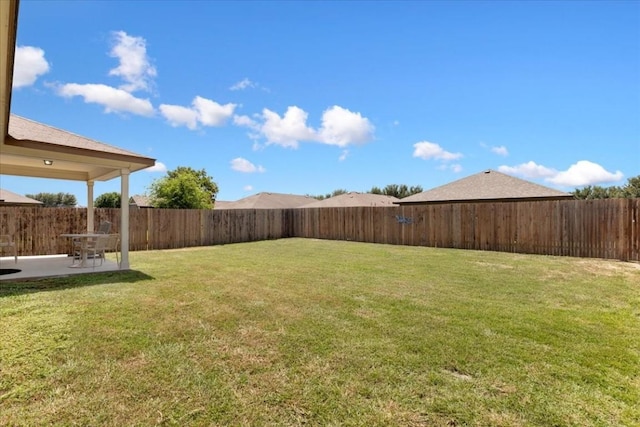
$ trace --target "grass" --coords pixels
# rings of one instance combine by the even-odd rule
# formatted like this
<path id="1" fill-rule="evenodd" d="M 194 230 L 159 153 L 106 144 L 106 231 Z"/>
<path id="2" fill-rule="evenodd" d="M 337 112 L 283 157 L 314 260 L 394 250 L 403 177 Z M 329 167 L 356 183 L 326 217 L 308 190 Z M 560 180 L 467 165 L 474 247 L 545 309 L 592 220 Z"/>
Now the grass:
<path id="1" fill-rule="evenodd" d="M 0 425 L 140 425 L 247 426 L 280 425 L 364 426 L 640 426 L 640 269 L 637 264 L 612 261 L 297 239 L 287 239 L 212 247 L 131 253 L 131 261 L 136 271 L 0 285 Z"/>

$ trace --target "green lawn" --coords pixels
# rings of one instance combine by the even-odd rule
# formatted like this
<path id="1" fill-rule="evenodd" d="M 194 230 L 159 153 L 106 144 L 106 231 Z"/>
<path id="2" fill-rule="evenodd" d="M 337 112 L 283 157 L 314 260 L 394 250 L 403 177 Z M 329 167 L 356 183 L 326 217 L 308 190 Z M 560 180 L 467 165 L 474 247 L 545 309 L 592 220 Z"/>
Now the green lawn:
<path id="1" fill-rule="evenodd" d="M 287 239 L 201 248 L 131 253 L 131 262 L 136 271 L 19 283 L 0 283 L 0 425 L 225 426 L 303 425 L 336 426 L 640 426 L 640 264 L 611 261 L 299 239 Z"/>

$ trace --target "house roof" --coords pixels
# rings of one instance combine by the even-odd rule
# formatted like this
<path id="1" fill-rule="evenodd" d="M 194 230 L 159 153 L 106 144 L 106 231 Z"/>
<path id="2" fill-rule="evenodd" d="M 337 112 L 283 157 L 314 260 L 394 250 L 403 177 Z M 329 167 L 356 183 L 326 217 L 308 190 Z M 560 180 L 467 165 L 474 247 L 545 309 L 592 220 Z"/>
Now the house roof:
<path id="1" fill-rule="evenodd" d="M 399 201 L 396 197 L 385 195 L 367 193 L 349 192 L 321 200 L 312 202 L 300 207 L 307 208 L 334 207 L 351 207 L 374 206 L 392 206 Z"/>
<path id="2" fill-rule="evenodd" d="M 155 165 L 155 160 L 129 151 L 19 116 L 11 113 L 9 123 L 9 134 L 0 146 L 0 164 L 3 168 L 1 174 L 87 181 L 104 181 L 120 176 L 122 168 L 133 172 Z M 43 160 L 51 160 L 53 165 L 45 165 Z"/>
<path id="3" fill-rule="evenodd" d="M 141 156 L 133 152 L 100 142 L 63 130 L 22 117 L 15 114 L 11 114 L 9 124 L 9 134 L 14 140 L 21 141 L 37 141 L 47 145 L 50 150 L 61 150 L 68 148 L 87 150 L 92 152 L 139 158 Z"/>
<path id="4" fill-rule="evenodd" d="M 138 207 L 143 208 L 148 208 L 153 207 L 150 202 L 150 197 L 146 195 L 134 195 L 130 197 L 130 204 L 134 204 Z"/>
<path id="5" fill-rule="evenodd" d="M 296 208 L 309 203 L 311 201 L 316 200 L 311 197 L 298 195 L 276 193 L 262 192 L 233 202 L 216 202 L 214 209 L 277 209 Z"/>
<path id="6" fill-rule="evenodd" d="M 527 200 L 556 199 L 573 198 L 571 194 L 563 192 L 492 170 L 487 170 L 438 187 L 401 199 L 397 204 L 452 202 L 460 201 Z"/>
<path id="7" fill-rule="evenodd" d="M 20 195 L 4 189 L 0 189 L 0 204 L 11 205 L 42 205 L 42 202 L 31 198 Z"/>
<path id="8" fill-rule="evenodd" d="M 229 201 L 224 201 L 216 200 L 214 204 L 214 209 L 229 209 L 226 207 L 235 202 Z"/>

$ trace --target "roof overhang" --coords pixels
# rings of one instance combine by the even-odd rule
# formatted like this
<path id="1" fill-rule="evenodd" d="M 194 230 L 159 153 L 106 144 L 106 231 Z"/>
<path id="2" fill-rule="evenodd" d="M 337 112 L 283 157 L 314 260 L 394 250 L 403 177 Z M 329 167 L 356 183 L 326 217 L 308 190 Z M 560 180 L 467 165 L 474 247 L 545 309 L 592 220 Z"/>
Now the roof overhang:
<path id="1" fill-rule="evenodd" d="M 45 178 L 84 181 L 106 181 L 120 176 L 123 169 L 133 172 L 153 166 L 155 163 L 155 159 L 132 155 L 105 152 L 87 149 L 63 146 L 40 141 L 28 140 L 17 140 L 9 135 L 4 144 L 0 148 L 0 174 Z M 53 163 L 49 165 L 45 164 L 45 160 Z"/>
<path id="2" fill-rule="evenodd" d="M 8 132 L 9 115 L 10 111 L 12 85 L 17 28 L 19 0 L 2 0 L 0 3 L 0 133 L 2 137 L 0 140 L 0 144 L 4 143 L 4 139 Z"/>

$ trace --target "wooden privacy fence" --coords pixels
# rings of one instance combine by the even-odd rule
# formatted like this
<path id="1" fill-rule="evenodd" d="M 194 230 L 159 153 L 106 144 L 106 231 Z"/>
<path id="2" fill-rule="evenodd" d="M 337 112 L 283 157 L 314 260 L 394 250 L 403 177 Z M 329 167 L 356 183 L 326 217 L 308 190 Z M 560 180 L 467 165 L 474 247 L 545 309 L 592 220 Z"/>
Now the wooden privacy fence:
<path id="1" fill-rule="evenodd" d="M 287 225 L 288 210 L 193 210 L 171 209 L 131 209 L 129 217 L 130 227 L 130 250 L 166 249 L 254 241 L 290 237 Z M 69 239 L 60 236 L 64 233 L 84 233 L 87 228 L 87 211 L 83 208 L 3 207 L 0 210 L 0 234 L 11 234 L 16 241 L 19 255 L 42 255 L 70 253 L 71 248 Z M 120 225 L 120 209 L 98 208 L 94 210 L 94 223 L 97 227 L 103 220 L 112 222 L 111 233 L 121 234 Z"/>
<path id="2" fill-rule="evenodd" d="M 293 237 L 297 237 L 439 247 L 616 259 L 640 261 L 640 199 L 624 199 L 517 202 L 464 203 L 385 207 L 350 207 L 338 208 L 214 210 L 130 209 L 130 250 L 179 248 Z M 70 252 L 69 242 L 59 234 L 86 231 L 86 209 L 64 208 L 0 207 L 0 234 L 12 234 L 17 242 L 19 255 L 40 255 Z M 95 209 L 95 226 L 105 220 L 113 222 L 112 233 L 120 233 L 120 209 Z"/>
<path id="3" fill-rule="evenodd" d="M 452 248 L 615 259 L 640 261 L 640 199 L 608 199 L 604 200 L 587 200 L 434 204 L 429 205 L 385 207 L 329 208 L 298 209 L 293 211 L 295 236 L 299 237 Z"/>

